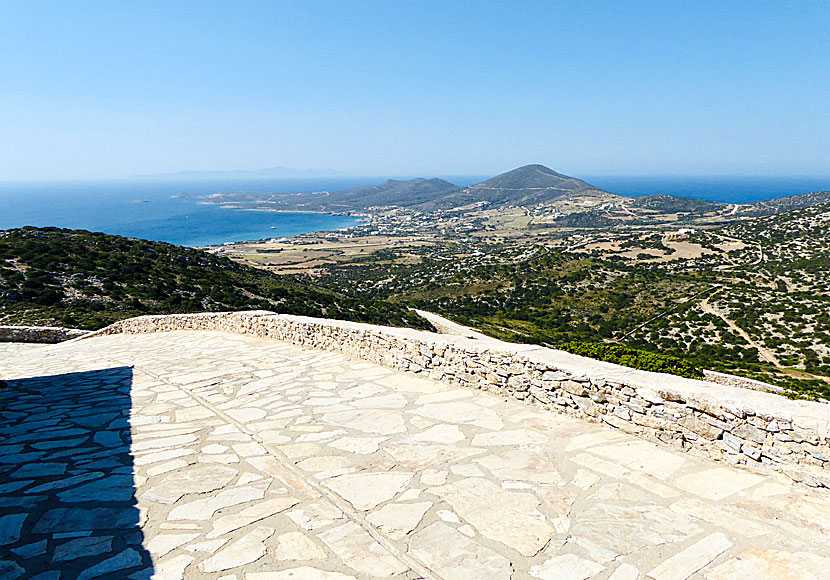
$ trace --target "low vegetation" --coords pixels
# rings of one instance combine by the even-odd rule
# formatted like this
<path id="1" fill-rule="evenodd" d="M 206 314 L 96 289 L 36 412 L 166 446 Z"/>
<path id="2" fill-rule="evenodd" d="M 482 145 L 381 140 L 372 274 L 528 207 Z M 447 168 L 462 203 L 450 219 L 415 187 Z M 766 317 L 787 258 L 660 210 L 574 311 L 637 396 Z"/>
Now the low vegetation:
<path id="1" fill-rule="evenodd" d="M 428 322 L 401 306 L 321 288 L 306 281 L 290 280 L 201 251 L 160 243 L 82 231 L 51 228 L 24 228 L 0 232 L 0 325 L 56 325 L 94 330 L 121 319 L 140 315 L 261 309 L 285 313 L 427 329 L 433 328 Z"/>

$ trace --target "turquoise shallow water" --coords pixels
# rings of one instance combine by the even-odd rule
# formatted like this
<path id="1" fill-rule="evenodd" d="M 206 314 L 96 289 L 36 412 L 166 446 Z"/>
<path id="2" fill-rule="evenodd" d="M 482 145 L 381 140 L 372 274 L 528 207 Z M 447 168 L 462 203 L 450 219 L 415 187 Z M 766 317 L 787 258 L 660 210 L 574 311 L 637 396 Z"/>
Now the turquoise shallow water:
<path id="1" fill-rule="evenodd" d="M 161 181 L 134 180 L 128 181 L 0 183 L 0 230 L 27 225 L 75 228 L 166 242 L 191 247 L 237 241 L 289 236 L 305 233 L 346 228 L 359 223 L 354 217 L 306 213 L 283 213 L 226 209 L 213 205 L 204 205 L 195 200 L 170 197 L 183 192 L 199 195 L 228 191 L 247 191 L 261 193 L 277 191 L 314 191 L 354 186 L 349 180 L 219 181 Z"/>
<path id="2" fill-rule="evenodd" d="M 382 182 L 386 178 L 351 177 L 347 178 L 193 180 L 148 180 L 0 183 L 0 230 L 28 225 L 86 229 L 189 246 L 214 245 L 227 242 L 289 236 L 304 233 L 340 229 L 355 225 L 359 221 L 353 217 L 302 213 L 282 213 L 225 209 L 171 196 L 184 192 L 199 195 L 230 191 L 245 191 L 254 193 L 332 191 Z M 830 189 L 830 178 L 814 177 L 792 178 L 653 176 L 580 176 L 591 184 L 615 193 L 632 196 L 662 193 L 733 203 L 743 203 L 808 192 Z M 449 181 L 464 186 L 484 180 L 486 176 L 446 176 Z"/>

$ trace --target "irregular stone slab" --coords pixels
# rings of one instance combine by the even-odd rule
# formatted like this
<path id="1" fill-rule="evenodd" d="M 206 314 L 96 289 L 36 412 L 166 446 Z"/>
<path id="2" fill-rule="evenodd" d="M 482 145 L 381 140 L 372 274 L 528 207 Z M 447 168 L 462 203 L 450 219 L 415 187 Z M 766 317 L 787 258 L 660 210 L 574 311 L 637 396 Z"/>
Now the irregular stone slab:
<path id="1" fill-rule="evenodd" d="M 473 541 L 442 522 L 436 522 L 413 534 L 409 544 L 409 553 L 445 580 L 510 580 L 512 576 L 512 567 L 509 560 L 492 550 Z"/>
<path id="2" fill-rule="evenodd" d="M 197 435 L 187 434 L 189 435 L 166 436 L 138 442 L 133 442 L 131 449 L 132 453 L 135 453 L 148 450 L 181 447 L 197 441 Z"/>
<path id="3" fill-rule="evenodd" d="M 702 531 L 690 518 L 658 505 L 614 505 L 603 503 L 595 503 L 580 513 L 571 529 L 572 536 L 583 538 L 618 554 L 627 554 L 648 547 L 679 541 L 698 534 Z"/>
<path id="4" fill-rule="evenodd" d="M 541 580 L 586 580 L 604 570 L 604 566 L 595 562 L 581 558 L 573 554 L 565 554 L 550 559 L 540 565 L 535 565 L 530 568 L 530 575 Z"/>
<path id="5" fill-rule="evenodd" d="M 466 437 L 461 431 L 457 425 L 435 425 L 418 434 L 413 437 L 416 441 L 440 443 L 445 444 L 454 444 L 464 440 Z"/>
<path id="6" fill-rule="evenodd" d="M 460 516 L 465 519 L 481 534 L 491 539 L 507 545 L 526 557 L 533 556 L 547 544 L 555 530 L 537 509 L 539 502 L 537 498 L 530 494 L 507 491 L 487 480 L 478 478 L 467 478 L 451 484 L 428 490 L 447 501 Z"/>
<path id="7" fill-rule="evenodd" d="M 34 478 L 56 476 L 63 475 L 66 470 L 66 464 L 62 463 L 46 462 L 41 462 L 37 463 L 33 462 L 21 466 L 18 469 L 11 473 L 11 477 L 20 479 L 27 478 Z"/>
<path id="8" fill-rule="evenodd" d="M 22 526 L 29 513 L 19 513 L 17 514 L 11 514 L 0 517 L 0 545 L 13 544 L 19 540 Z"/>
<path id="9" fill-rule="evenodd" d="M 291 532 L 283 534 L 278 537 L 278 545 L 274 553 L 274 557 L 279 560 L 311 560 L 324 559 L 327 557 L 325 552 L 319 546 L 306 536 L 299 532 Z"/>
<path id="10" fill-rule="evenodd" d="M 406 425 L 403 417 L 399 412 L 382 409 L 360 409 L 362 410 L 332 412 L 324 414 L 322 418 L 325 422 L 346 428 L 374 434 L 385 435 L 406 432 Z"/>
<path id="11" fill-rule="evenodd" d="M 58 498 L 64 502 L 69 503 L 92 502 L 103 501 L 126 502 L 133 498 L 134 490 L 134 480 L 132 475 L 112 475 L 107 477 L 71 488 L 57 494 Z"/>
<path id="12" fill-rule="evenodd" d="M 429 404 L 409 412 L 442 422 L 473 425 L 495 431 L 503 428 L 503 423 L 497 414 L 491 409 L 475 404 L 467 402 L 449 402 Z"/>
<path id="13" fill-rule="evenodd" d="M 390 438 L 386 437 L 369 438 L 359 437 L 343 437 L 326 444 L 330 447 L 351 453 L 364 454 L 370 454 L 378 451 L 379 445 Z"/>
<path id="14" fill-rule="evenodd" d="M 138 511 L 134 509 L 94 508 L 89 509 L 81 508 L 56 508 L 46 512 L 34 526 L 33 533 L 40 533 L 84 532 L 101 529 L 129 529 L 135 527 L 138 522 Z"/>
<path id="15" fill-rule="evenodd" d="M 388 504 L 379 510 L 368 515 L 366 519 L 380 530 L 386 536 L 396 539 L 400 539 L 416 528 L 426 513 L 433 506 L 432 502 L 420 502 L 409 504 Z"/>
<path id="16" fill-rule="evenodd" d="M 103 446 L 113 448 L 120 447 L 125 445 L 118 431 L 100 431 L 94 434 L 93 441 L 96 443 Z"/>
<path id="17" fill-rule="evenodd" d="M 318 537 L 349 567 L 360 573 L 376 577 L 386 577 L 405 572 L 408 568 L 378 543 L 372 536 L 356 523 L 349 521 L 337 527 L 321 532 Z"/>
<path id="18" fill-rule="evenodd" d="M 731 548 L 733 544 L 721 533 L 714 533 L 705 537 L 689 547 L 666 560 L 649 572 L 649 576 L 657 580 L 685 580 L 706 566 L 722 553 Z"/>
<path id="19" fill-rule="evenodd" d="M 158 484 L 141 494 L 144 499 L 165 504 L 173 504 L 186 494 L 194 494 L 211 492 L 226 486 L 240 472 L 232 467 L 221 465 L 210 465 L 195 467 L 173 473 L 167 476 Z"/>
<path id="20" fill-rule="evenodd" d="M 514 480 L 540 483 L 548 485 L 563 486 L 565 481 L 554 465 L 548 453 L 541 448 L 529 448 L 505 450 L 497 455 L 490 455 L 474 460 L 478 464 L 487 469 L 496 477 L 502 480 Z"/>
<path id="21" fill-rule="evenodd" d="M 266 547 L 264 542 L 275 533 L 273 528 L 263 526 L 255 529 L 209 558 L 199 564 L 199 568 L 205 572 L 209 573 L 227 570 L 252 563 L 266 554 Z"/>
<path id="22" fill-rule="evenodd" d="M 133 461 L 134 465 L 141 466 L 186 456 L 196 454 L 196 451 L 192 449 L 174 449 L 145 454 L 135 457 Z"/>
<path id="23" fill-rule="evenodd" d="M 608 580 L 640 580 L 640 573 L 637 568 L 627 563 L 622 563 L 608 578 Z"/>
<path id="24" fill-rule="evenodd" d="M 91 472 L 74 476 L 57 479 L 47 483 L 32 487 L 26 490 L 25 494 L 36 494 L 57 489 L 61 489 L 78 485 L 87 481 L 93 480 L 103 476 L 103 472 Z"/>
<path id="25" fill-rule="evenodd" d="M 669 506 L 672 511 L 705 521 L 715 526 L 723 526 L 724 522 L 728 520 L 730 531 L 752 538 L 764 535 L 772 532 L 772 528 L 760 521 L 747 519 L 739 515 L 728 507 L 722 505 L 709 503 L 691 498 L 686 498 L 673 503 Z"/>
<path id="26" fill-rule="evenodd" d="M 251 421 L 255 421 L 263 418 L 268 414 L 265 410 L 257 408 L 244 408 L 242 409 L 231 409 L 225 411 L 229 416 L 243 424 Z"/>
<path id="27" fill-rule="evenodd" d="M 88 580 L 107 574 L 139 566 L 142 564 L 142 557 L 137 551 L 131 548 L 127 548 L 118 554 L 91 567 L 80 573 L 77 577 L 78 580 Z"/>
<path id="28" fill-rule="evenodd" d="M 322 570 L 306 566 L 275 572 L 253 572 L 246 574 L 246 580 L 358 580 L 353 576 L 349 576 L 336 572 Z"/>
<path id="29" fill-rule="evenodd" d="M 358 408 L 391 408 L 395 409 L 405 407 L 407 403 L 406 397 L 397 393 L 364 398 L 353 401 L 351 405 Z"/>
<path id="30" fill-rule="evenodd" d="M 415 404 L 420 406 L 425 404 L 449 401 L 472 397 L 472 393 L 470 390 L 458 389 L 452 389 L 454 390 L 449 390 L 422 395 L 416 399 Z"/>
<path id="31" fill-rule="evenodd" d="M 240 488 L 231 488 L 223 491 L 212 497 L 192 501 L 186 504 L 175 507 L 168 516 L 169 520 L 189 519 L 194 520 L 209 520 L 217 510 L 228 507 L 264 498 L 264 490 L 251 487 L 242 487 Z"/>
<path id="32" fill-rule="evenodd" d="M 641 440 L 631 439 L 616 444 L 591 447 L 590 452 L 603 457 L 629 470 L 647 474 L 663 481 L 671 480 L 676 472 L 687 463 L 688 459 L 683 456 L 664 449 L 653 443 Z"/>
<path id="33" fill-rule="evenodd" d="M 113 536 L 94 536 L 82 538 L 74 539 L 59 545 L 55 549 L 52 559 L 53 562 L 61 562 L 108 553 L 112 550 Z"/>
<path id="34" fill-rule="evenodd" d="M 25 570 L 16 563 L 10 560 L 0 560 L 0 577 L 4 580 L 15 580 L 25 574 Z"/>
<path id="35" fill-rule="evenodd" d="M 152 580 L 182 580 L 184 577 L 184 573 L 188 566 L 194 561 L 193 557 L 184 554 L 162 560 L 154 565 Z"/>
<path id="36" fill-rule="evenodd" d="M 419 481 L 423 485 L 443 485 L 446 481 L 449 474 L 445 471 L 431 469 L 426 469 L 421 472 Z"/>
<path id="37" fill-rule="evenodd" d="M 200 536 L 198 533 L 184 534 L 173 534 L 161 533 L 153 537 L 145 543 L 145 547 L 155 558 L 160 558 L 175 549 L 191 541 Z"/>
<path id="38" fill-rule="evenodd" d="M 308 443 L 290 443 L 285 445 L 281 445 L 277 448 L 289 459 L 298 459 L 309 456 L 316 456 L 323 450 L 320 446 L 314 443 L 306 442 Z"/>
<path id="39" fill-rule="evenodd" d="M 384 472 L 380 473 L 364 473 L 348 474 L 335 477 L 325 482 L 326 486 L 351 503 L 357 510 L 369 510 L 386 501 L 390 500 L 401 491 L 409 482 L 414 474 L 403 472 Z"/>
<path id="40" fill-rule="evenodd" d="M 12 549 L 11 552 L 20 557 L 25 559 L 43 555 L 46 553 L 47 545 L 47 540 L 44 539 L 38 542 L 35 542 Z"/>
<path id="41" fill-rule="evenodd" d="M 287 516 L 297 525 L 307 530 L 315 530 L 329 525 L 335 521 L 342 520 L 345 516 L 340 510 L 326 502 L 315 502 L 304 506 L 286 513 Z"/>
<path id="42" fill-rule="evenodd" d="M 352 464 L 351 458 L 340 456 L 324 456 L 311 457 L 303 460 L 296 464 L 299 468 L 305 471 L 318 474 L 317 478 L 322 478 L 320 474 L 329 474 L 333 475 L 342 474 L 345 468 Z"/>
<path id="43" fill-rule="evenodd" d="M 254 505 L 244 509 L 236 514 L 222 516 L 213 521 L 213 530 L 205 536 L 210 539 L 223 535 L 281 512 L 299 503 L 299 500 L 289 497 L 282 497 L 274 499 L 258 502 Z"/>
<path id="44" fill-rule="evenodd" d="M 716 501 L 750 488 L 765 480 L 762 476 L 731 469 L 718 467 L 686 475 L 675 480 L 674 485 L 688 492 Z"/>
<path id="45" fill-rule="evenodd" d="M 825 580 L 827 572 L 830 567 L 830 558 L 823 557 L 808 553 L 774 550 L 757 547 L 743 551 L 735 558 L 727 561 L 706 572 L 706 580 Z"/>
<path id="46" fill-rule="evenodd" d="M 415 471 L 419 471 L 425 468 L 442 465 L 484 453 L 482 450 L 467 447 L 419 443 L 391 442 L 384 445 L 383 449 L 393 457 L 402 468 Z"/>
<path id="47" fill-rule="evenodd" d="M 524 429 L 518 429 L 516 430 L 505 430 L 489 433 L 480 433 L 475 435 L 472 441 L 472 445 L 477 446 L 512 446 L 536 444 L 545 441 L 546 437 L 542 433 L 537 433 Z"/>

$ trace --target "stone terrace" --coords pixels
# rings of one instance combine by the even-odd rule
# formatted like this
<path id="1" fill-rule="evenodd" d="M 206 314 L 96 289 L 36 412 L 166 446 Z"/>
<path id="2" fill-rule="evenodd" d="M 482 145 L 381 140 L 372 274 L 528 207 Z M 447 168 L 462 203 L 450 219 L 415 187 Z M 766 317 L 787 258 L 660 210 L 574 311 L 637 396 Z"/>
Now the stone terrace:
<path id="1" fill-rule="evenodd" d="M 761 474 L 705 459 L 603 425 L 586 422 L 480 390 L 452 386 L 335 353 L 308 349 L 265 338 L 210 331 L 179 331 L 142 334 L 112 334 L 47 347 L 0 346 L 0 376 L 8 382 L 0 394 L 0 578 L 180 578 L 221 578 L 225 580 L 344 580 L 351 579 L 540 580 L 825 579 L 830 578 L 830 495 L 774 473 Z"/>

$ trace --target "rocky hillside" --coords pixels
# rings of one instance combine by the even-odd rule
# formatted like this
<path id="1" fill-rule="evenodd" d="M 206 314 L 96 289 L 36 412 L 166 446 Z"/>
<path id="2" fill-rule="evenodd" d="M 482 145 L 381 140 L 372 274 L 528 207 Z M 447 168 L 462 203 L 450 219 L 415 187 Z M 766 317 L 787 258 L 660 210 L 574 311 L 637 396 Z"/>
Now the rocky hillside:
<path id="1" fill-rule="evenodd" d="M 429 323 L 404 307 L 377 300 L 352 297 L 256 269 L 202 251 L 160 243 L 76 230 L 29 227 L 0 232 L 0 325 L 56 325 L 96 330 L 120 319 L 147 314 L 264 309 L 278 312 L 426 329 L 432 328 Z"/>
<path id="2" fill-rule="evenodd" d="M 602 190 L 579 179 L 564 175 L 542 165 L 534 164 L 524 166 L 499 175 L 478 184 L 461 189 L 454 193 L 446 195 L 418 206 L 424 210 L 445 209 L 465 206 L 479 202 L 487 202 L 488 207 L 499 207 L 509 205 L 517 205 L 528 206 L 546 202 L 568 195 L 587 193 L 607 193 Z"/>

